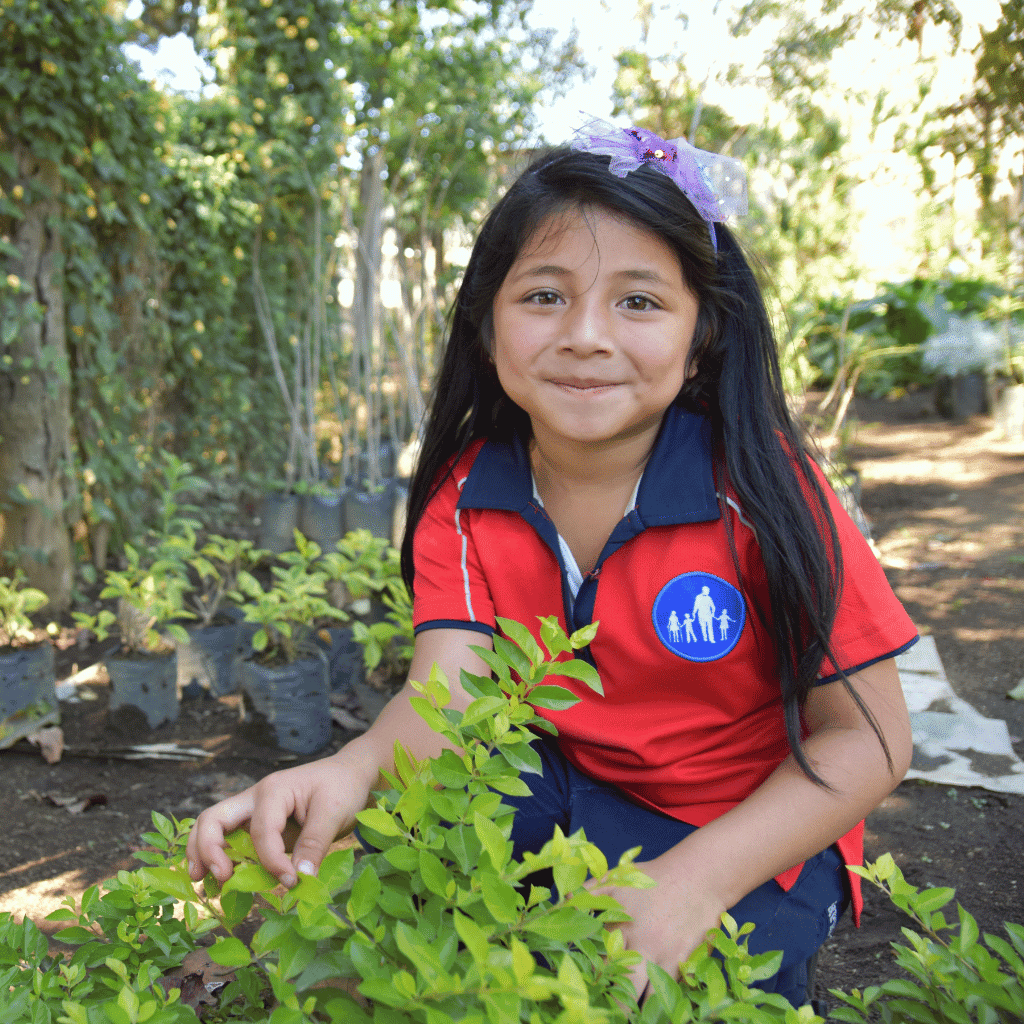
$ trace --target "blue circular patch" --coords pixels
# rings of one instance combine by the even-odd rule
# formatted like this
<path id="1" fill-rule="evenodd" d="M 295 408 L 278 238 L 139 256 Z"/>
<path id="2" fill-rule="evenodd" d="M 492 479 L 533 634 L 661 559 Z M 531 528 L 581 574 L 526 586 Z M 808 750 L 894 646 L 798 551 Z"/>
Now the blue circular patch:
<path id="1" fill-rule="evenodd" d="M 719 659 L 733 650 L 743 630 L 746 616 L 745 603 L 738 589 L 718 576 L 704 572 L 689 572 L 671 579 L 661 590 L 653 605 L 652 616 L 654 627 L 663 645 L 674 654 L 692 662 L 707 662 Z"/>

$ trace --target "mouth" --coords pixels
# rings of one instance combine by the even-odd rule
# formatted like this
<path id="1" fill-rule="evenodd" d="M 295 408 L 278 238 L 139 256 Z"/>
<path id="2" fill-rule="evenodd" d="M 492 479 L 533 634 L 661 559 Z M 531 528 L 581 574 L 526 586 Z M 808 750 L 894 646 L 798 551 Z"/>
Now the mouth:
<path id="1" fill-rule="evenodd" d="M 584 378 L 557 378 L 548 381 L 552 384 L 567 393 L 574 394 L 593 394 L 605 392 L 617 386 L 619 382 Z"/>

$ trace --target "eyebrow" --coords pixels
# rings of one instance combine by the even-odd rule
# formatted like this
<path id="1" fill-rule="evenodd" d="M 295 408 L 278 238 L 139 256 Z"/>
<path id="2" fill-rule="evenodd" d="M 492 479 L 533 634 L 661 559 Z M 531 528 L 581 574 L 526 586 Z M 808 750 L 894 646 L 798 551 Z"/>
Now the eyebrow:
<path id="1" fill-rule="evenodd" d="M 525 278 L 537 276 L 568 276 L 574 272 L 570 269 L 559 265 L 549 264 L 543 264 L 527 268 L 514 276 L 514 280 L 521 280 Z M 637 268 L 618 271 L 613 276 L 633 281 L 644 281 L 665 284 L 669 283 L 659 274 L 654 271 Z"/>

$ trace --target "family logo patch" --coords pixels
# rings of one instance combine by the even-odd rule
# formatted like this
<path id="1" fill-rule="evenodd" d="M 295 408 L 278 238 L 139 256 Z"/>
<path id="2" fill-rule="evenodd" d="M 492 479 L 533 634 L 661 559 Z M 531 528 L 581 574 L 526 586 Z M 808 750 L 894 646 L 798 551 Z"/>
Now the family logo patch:
<path id="1" fill-rule="evenodd" d="M 655 600 L 652 613 L 654 627 L 663 645 L 673 653 L 689 661 L 704 662 L 716 660 L 728 654 L 736 645 L 744 627 L 746 614 L 745 603 L 738 589 L 721 578 L 707 572 L 691 572 L 675 577 L 664 586 Z"/>

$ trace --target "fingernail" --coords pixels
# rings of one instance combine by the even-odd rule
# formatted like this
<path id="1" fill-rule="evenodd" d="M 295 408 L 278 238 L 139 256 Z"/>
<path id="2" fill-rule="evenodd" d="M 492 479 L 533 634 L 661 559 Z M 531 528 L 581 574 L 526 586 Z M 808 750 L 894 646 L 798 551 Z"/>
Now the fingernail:
<path id="1" fill-rule="evenodd" d="M 297 880 L 296 876 L 290 873 L 286 873 L 279 876 L 279 882 L 289 889 L 296 884 Z"/>
<path id="2" fill-rule="evenodd" d="M 313 864 L 307 860 L 302 860 L 297 866 L 298 873 L 311 876 L 315 876 L 316 870 Z"/>

